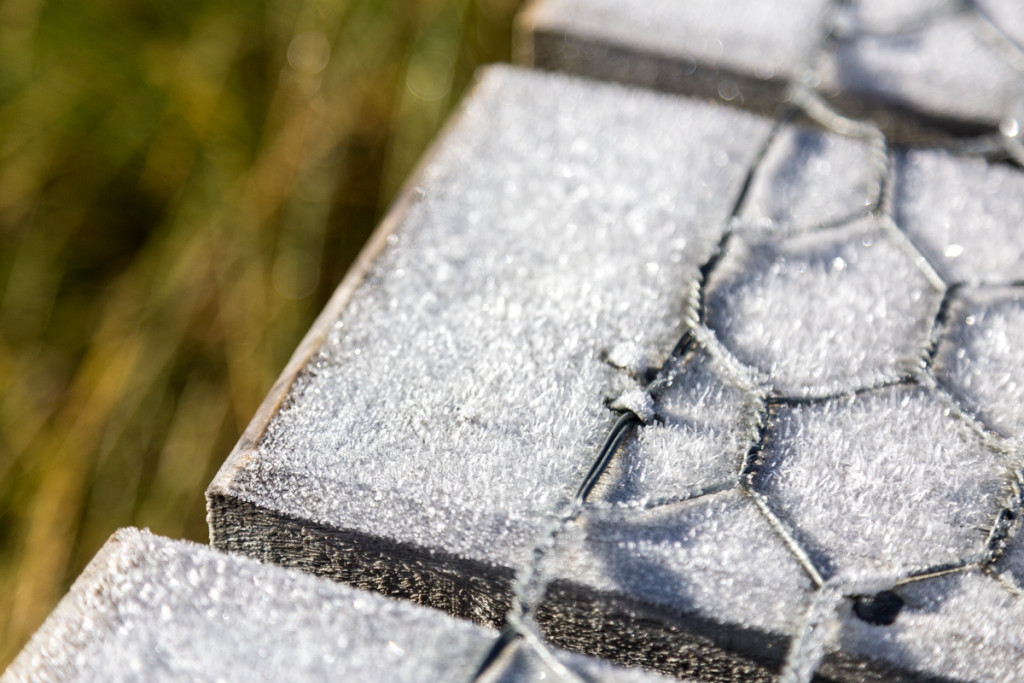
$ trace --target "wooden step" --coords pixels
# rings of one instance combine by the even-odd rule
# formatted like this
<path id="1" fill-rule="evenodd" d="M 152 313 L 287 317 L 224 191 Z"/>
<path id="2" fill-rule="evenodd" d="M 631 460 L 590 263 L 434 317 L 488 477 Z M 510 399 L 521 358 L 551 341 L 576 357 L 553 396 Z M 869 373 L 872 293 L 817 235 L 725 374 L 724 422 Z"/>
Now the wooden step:
<path id="1" fill-rule="evenodd" d="M 378 681 L 471 680 L 490 649 L 497 632 L 428 609 L 193 544 L 165 539 L 137 529 L 121 529 L 108 541 L 5 674 L 4 681 L 121 681 L 234 680 L 285 681 L 339 680 Z M 517 641 L 485 672 L 489 681 L 533 681 L 568 674 L 590 679 L 639 683 L 666 679 L 636 669 L 628 670 L 561 651 L 540 653 L 528 643 Z"/>

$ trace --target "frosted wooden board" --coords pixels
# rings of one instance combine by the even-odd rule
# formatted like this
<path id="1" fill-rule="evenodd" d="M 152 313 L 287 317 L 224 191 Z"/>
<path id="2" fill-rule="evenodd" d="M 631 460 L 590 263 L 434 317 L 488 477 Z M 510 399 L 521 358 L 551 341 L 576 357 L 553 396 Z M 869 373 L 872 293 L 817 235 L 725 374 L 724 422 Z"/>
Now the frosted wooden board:
<path id="1" fill-rule="evenodd" d="M 497 633 L 439 612 L 217 551 L 191 543 L 167 540 L 136 529 L 123 529 L 109 540 L 4 675 L 3 681 L 212 681 L 235 680 L 258 681 L 313 680 L 469 681 Z M 491 668 L 489 681 L 549 681 L 555 674 L 532 648 L 521 644 Z M 634 682 L 665 680 L 639 669 L 626 670 L 568 653 L 554 652 L 557 661 L 568 670 L 591 680 Z"/>
<path id="2" fill-rule="evenodd" d="M 1014 38 L 1023 34 L 1022 14 L 1013 0 L 978 3 L 978 12 L 967 4 L 940 0 L 917 0 L 899 3 L 863 0 L 846 3 L 805 0 L 784 3 L 651 0 L 535 0 L 520 18 L 519 58 L 523 63 L 676 92 L 713 97 L 766 112 L 783 100 L 790 79 L 809 85 L 853 112 L 872 111 L 885 124 L 897 120 L 969 131 L 991 128 L 1016 109 L 1021 87 L 1024 52 Z"/>
<path id="3" fill-rule="evenodd" d="M 796 77 L 816 43 L 828 2 L 824 0 L 793 0 L 781 8 L 771 3 L 749 0 L 727 3 L 705 0 L 678 2 L 674 0 L 539 0 L 531 3 L 519 18 L 518 59 L 525 64 L 688 94 L 705 95 L 767 111 L 780 101 L 789 80 Z"/>
<path id="4" fill-rule="evenodd" d="M 868 213 L 878 186 L 892 184 L 874 149 L 849 139 L 783 126 L 732 108 L 560 76 L 500 68 L 488 71 L 353 275 L 347 279 L 208 492 L 213 544 L 498 624 L 512 601 L 513 584 L 547 637 L 559 646 L 711 680 L 770 680 L 792 650 L 798 666 L 836 678 L 889 680 L 933 671 L 927 643 L 955 640 L 959 621 L 928 620 L 917 654 L 861 645 L 841 627 L 849 612 L 871 627 L 899 622 L 902 591 L 936 573 L 991 569 L 1014 522 L 1022 454 L 1004 424 L 1016 414 L 996 394 L 1015 382 L 1024 357 L 1012 343 L 1015 299 L 968 331 L 959 283 L 927 258 L 944 239 L 945 205 L 914 202 L 910 173 L 885 210 Z M 581 508 L 570 503 L 621 409 L 642 417 Z M 1010 229 L 995 210 L 976 229 L 998 235 Z M 1021 633 L 1015 609 L 1005 610 L 1001 627 Z M 991 384 L 969 380 L 980 367 L 991 369 Z M 951 361 L 965 344 L 973 366 Z"/>
<path id="5" fill-rule="evenodd" d="M 723 232 L 749 167 L 770 128 L 770 122 L 730 109 L 556 76 L 500 68 L 489 70 L 406 198 L 387 220 L 374 248 L 380 255 L 347 283 L 208 492 L 213 544 L 435 605 L 482 621 L 500 622 L 508 606 L 509 584 L 558 510 L 570 499 L 616 417 L 606 404 L 643 380 L 605 358 L 626 343 L 640 359 L 660 364 L 684 332 L 691 290 Z"/>

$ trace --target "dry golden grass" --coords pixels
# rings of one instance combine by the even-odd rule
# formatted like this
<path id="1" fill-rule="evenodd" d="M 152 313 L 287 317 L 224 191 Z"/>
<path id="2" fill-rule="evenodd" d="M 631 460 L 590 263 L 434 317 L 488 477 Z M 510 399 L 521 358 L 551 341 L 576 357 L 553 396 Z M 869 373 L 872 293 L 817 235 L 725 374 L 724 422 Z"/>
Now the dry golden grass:
<path id="1" fill-rule="evenodd" d="M 168 536 L 207 540 L 203 490 L 395 191 L 481 62 L 507 59 L 514 0 L 333 0 L 328 2 L 95 0 L 4 0 L 0 5 L 0 669 L 9 662 L 106 538 L 119 526 L 141 525 Z"/>

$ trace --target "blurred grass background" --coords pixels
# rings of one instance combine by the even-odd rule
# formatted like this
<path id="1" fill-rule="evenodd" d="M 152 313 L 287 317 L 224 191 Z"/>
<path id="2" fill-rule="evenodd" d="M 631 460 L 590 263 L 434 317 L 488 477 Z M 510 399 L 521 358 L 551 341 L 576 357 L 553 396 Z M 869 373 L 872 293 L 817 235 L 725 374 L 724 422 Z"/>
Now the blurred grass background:
<path id="1" fill-rule="evenodd" d="M 172 537 L 207 540 L 203 491 L 264 395 L 480 63 L 507 60 L 515 0 L 177 0 L 0 0 L 0 670 L 6 666 L 106 538 L 119 526 L 138 525 Z"/>

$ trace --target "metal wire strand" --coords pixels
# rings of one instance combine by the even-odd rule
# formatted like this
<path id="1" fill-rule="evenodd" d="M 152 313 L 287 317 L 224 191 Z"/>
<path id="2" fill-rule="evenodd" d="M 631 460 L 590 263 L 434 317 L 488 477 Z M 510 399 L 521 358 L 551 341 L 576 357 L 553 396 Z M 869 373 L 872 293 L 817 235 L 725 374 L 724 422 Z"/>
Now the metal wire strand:
<path id="1" fill-rule="evenodd" d="M 591 492 L 624 440 L 630 433 L 635 425 L 641 422 L 640 418 L 633 412 L 626 412 L 617 421 L 576 492 L 574 498 L 577 502 L 585 503 Z"/>

